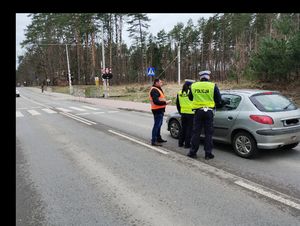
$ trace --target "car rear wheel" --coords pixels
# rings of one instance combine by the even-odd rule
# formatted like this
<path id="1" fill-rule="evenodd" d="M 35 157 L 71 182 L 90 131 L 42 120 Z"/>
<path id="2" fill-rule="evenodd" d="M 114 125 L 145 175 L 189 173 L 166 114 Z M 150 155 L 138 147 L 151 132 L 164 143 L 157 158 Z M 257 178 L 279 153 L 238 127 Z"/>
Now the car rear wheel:
<path id="1" fill-rule="evenodd" d="M 256 142 L 254 138 L 248 132 L 242 131 L 236 134 L 233 139 L 233 147 L 236 154 L 244 158 L 248 158 L 253 157 L 257 154 L 258 150 Z"/>
<path id="2" fill-rule="evenodd" d="M 179 137 L 179 135 L 181 128 L 181 127 L 180 123 L 176 120 L 171 120 L 169 123 L 169 127 L 171 136 L 176 139 L 180 138 Z"/>

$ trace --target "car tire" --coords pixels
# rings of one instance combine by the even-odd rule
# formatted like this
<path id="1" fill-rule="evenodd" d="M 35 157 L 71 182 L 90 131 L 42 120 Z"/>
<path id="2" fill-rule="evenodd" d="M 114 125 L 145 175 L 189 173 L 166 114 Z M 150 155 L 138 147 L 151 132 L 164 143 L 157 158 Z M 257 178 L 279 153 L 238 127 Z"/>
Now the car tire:
<path id="1" fill-rule="evenodd" d="M 233 137 L 233 140 L 232 145 L 235 152 L 238 156 L 245 158 L 249 158 L 254 157 L 257 155 L 258 151 L 256 140 L 254 139 L 250 133 L 243 131 L 239 132 Z"/>
<path id="2" fill-rule="evenodd" d="M 176 120 L 174 119 L 170 121 L 169 124 L 169 128 L 170 134 L 173 138 L 177 139 L 179 138 L 179 134 L 181 130 L 181 126 L 179 122 Z"/>

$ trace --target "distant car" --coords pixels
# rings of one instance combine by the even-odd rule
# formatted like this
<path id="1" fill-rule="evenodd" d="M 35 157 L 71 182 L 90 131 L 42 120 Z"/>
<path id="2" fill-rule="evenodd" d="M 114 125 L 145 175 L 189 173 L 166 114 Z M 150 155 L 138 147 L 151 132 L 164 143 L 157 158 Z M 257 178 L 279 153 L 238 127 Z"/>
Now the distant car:
<path id="1" fill-rule="evenodd" d="M 20 97 L 20 94 L 18 89 L 16 89 L 16 97 Z"/>
<path id="2" fill-rule="evenodd" d="M 297 146 L 300 140 L 300 109 L 288 98 L 284 96 L 279 92 L 275 91 L 261 90 L 247 90 L 231 90 L 221 91 L 223 106 L 216 110 L 214 120 L 214 129 L 213 140 L 231 144 L 236 154 L 242 157 L 247 158 L 253 157 L 258 153 L 259 149 L 275 149 L 283 147 L 291 149 Z M 178 138 L 181 127 L 181 121 L 179 112 L 171 113 L 167 118 L 167 128 L 173 138 Z M 203 137 L 203 130 L 200 136 Z"/>

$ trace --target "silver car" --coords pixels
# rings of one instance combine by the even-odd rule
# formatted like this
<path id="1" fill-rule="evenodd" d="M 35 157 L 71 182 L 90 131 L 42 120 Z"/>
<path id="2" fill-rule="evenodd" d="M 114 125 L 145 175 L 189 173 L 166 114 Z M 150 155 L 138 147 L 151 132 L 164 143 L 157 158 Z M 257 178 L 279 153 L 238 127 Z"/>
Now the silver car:
<path id="1" fill-rule="evenodd" d="M 20 93 L 18 89 L 16 89 L 16 97 L 20 97 Z"/>
<path id="2" fill-rule="evenodd" d="M 300 109 L 288 98 L 276 91 L 262 90 L 229 90 L 221 91 L 223 106 L 215 110 L 213 140 L 231 144 L 236 154 L 242 157 L 247 158 L 253 157 L 258 153 L 259 149 L 275 149 L 284 147 L 290 149 L 294 148 L 299 144 L 300 138 Z M 167 119 L 168 130 L 173 138 L 178 138 L 181 128 L 180 114 L 176 112 L 169 115 Z"/>

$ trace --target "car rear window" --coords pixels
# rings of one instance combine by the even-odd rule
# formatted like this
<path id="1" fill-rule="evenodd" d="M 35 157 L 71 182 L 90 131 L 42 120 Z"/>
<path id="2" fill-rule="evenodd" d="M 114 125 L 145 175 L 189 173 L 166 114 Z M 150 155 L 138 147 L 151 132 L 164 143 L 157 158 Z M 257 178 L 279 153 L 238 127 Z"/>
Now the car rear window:
<path id="1" fill-rule="evenodd" d="M 250 97 L 250 99 L 255 106 L 261 111 L 266 112 L 277 112 L 293 110 L 297 109 L 297 107 L 291 100 L 284 96 L 278 93 L 269 92 L 265 92 L 267 93 L 256 94 Z"/>

